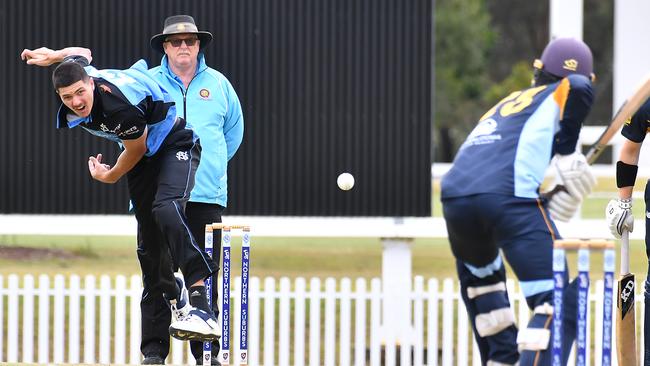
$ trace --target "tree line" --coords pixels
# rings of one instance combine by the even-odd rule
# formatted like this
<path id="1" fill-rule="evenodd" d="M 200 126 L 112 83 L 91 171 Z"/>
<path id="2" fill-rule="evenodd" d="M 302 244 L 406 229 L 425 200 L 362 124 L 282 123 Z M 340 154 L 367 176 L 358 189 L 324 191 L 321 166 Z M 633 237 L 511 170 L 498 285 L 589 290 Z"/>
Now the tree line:
<path id="1" fill-rule="evenodd" d="M 433 162 L 451 162 L 457 149 L 483 113 L 512 91 L 524 88 L 531 84 L 533 60 L 538 58 L 549 39 L 549 1 L 491 0 L 436 0 L 434 15 L 434 58 L 435 80 L 434 97 Z M 583 39 L 591 47 L 594 57 L 594 71 L 598 77 L 595 86 L 595 104 L 584 124 L 589 125 L 604 125 L 608 123 L 612 115 L 613 3 L 608 1 L 584 0 Z"/>

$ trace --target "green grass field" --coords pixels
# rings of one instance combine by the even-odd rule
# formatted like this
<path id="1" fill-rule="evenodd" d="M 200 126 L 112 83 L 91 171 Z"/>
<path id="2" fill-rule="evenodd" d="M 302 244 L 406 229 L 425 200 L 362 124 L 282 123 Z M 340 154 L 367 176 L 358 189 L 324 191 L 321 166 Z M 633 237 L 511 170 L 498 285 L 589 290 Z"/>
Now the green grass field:
<path id="1" fill-rule="evenodd" d="M 378 238 L 360 239 L 356 238 L 274 238 L 254 237 L 252 241 L 251 260 L 251 274 L 259 277 L 272 276 L 278 278 L 282 276 L 293 278 L 301 276 L 306 277 L 364 277 L 369 278 L 381 276 L 382 246 Z M 0 246 L 13 247 L 45 248 L 69 253 L 75 257 L 69 258 L 8 259 L 0 256 L 0 274 L 73 274 L 84 275 L 88 274 L 131 275 L 140 273 L 135 251 L 135 239 L 130 237 L 33 236 L 0 236 Z M 454 274 L 452 257 L 446 239 L 418 239 L 413 242 L 413 275 L 434 276 L 450 276 Z M 240 239 L 235 237 L 233 241 L 233 268 L 239 268 Z"/>
<path id="2" fill-rule="evenodd" d="M 251 275 L 262 278 L 268 276 L 278 278 L 285 276 L 290 278 L 303 277 L 368 278 L 381 277 L 382 248 L 379 239 L 343 238 L 339 239 L 307 238 L 255 238 L 254 247 L 251 254 Z M 0 236 L 0 245 L 62 249 L 76 254 L 74 258 L 9 259 L 0 257 L 0 275 L 17 274 L 21 276 L 26 274 L 101 275 L 139 275 L 140 271 L 131 238 L 74 237 L 58 236 L 54 237 L 34 236 L 21 236 L 8 238 Z M 419 239 L 414 241 L 412 255 L 413 275 L 442 278 L 455 276 L 454 260 L 446 239 Z M 647 271 L 647 262 L 644 243 L 640 241 L 631 241 L 631 269 L 639 275 Z M 592 280 L 602 278 L 602 255 L 593 254 L 591 264 Z M 569 254 L 569 266 L 575 275 L 575 255 Z M 233 255 L 232 267 L 237 269 L 234 275 L 238 274 L 238 255 Z M 238 250 L 238 245 L 234 245 L 232 250 Z"/>

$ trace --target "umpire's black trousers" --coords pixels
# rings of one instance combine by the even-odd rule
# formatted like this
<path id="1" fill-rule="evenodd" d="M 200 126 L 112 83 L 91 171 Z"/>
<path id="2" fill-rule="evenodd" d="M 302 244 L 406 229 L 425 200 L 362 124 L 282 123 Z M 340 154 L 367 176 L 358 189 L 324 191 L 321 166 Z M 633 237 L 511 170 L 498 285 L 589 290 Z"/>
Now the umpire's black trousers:
<path id="1" fill-rule="evenodd" d="M 168 355 L 170 340 L 165 331 L 170 325 L 171 317 L 170 310 L 160 295 L 150 303 L 151 308 L 157 310 L 150 313 L 142 313 L 142 320 L 141 349 L 144 355 L 155 355 L 165 359 Z M 192 234 L 201 248 L 205 248 L 205 225 L 222 222 L 222 214 L 225 208 L 217 204 L 209 204 L 189 201 L 186 206 L 186 217 Z M 212 260 L 217 270 L 220 262 L 221 248 L 221 230 L 214 230 L 213 255 Z M 215 316 L 219 316 L 219 309 L 217 273 L 212 275 L 212 310 Z M 190 349 L 195 359 L 201 360 L 203 352 L 203 342 L 195 341 L 190 341 Z M 212 356 L 216 361 L 220 348 L 220 344 L 218 340 L 212 342 Z M 190 303 L 192 304 L 193 298 L 190 294 Z M 156 301 L 160 304 L 154 306 Z"/>

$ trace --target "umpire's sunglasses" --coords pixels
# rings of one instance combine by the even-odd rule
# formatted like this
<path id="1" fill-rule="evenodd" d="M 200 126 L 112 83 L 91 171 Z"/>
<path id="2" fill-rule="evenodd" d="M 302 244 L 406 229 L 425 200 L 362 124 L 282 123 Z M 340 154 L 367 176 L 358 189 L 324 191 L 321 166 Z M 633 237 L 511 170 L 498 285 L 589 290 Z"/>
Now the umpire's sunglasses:
<path id="1" fill-rule="evenodd" d="M 185 38 L 181 39 L 177 39 L 167 40 L 164 42 L 170 43 L 172 46 L 177 48 L 181 46 L 183 42 L 189 47 L 194 46 L 195 44 L 198 40 L 198 38 Z"/>

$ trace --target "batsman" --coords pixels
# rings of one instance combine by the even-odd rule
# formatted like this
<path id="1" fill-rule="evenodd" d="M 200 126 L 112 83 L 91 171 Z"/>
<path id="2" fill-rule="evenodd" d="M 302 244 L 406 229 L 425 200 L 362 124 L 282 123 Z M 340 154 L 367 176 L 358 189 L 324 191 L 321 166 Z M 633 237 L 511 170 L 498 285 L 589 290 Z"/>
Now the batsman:
<path id="1" fill-rule="evenodd" d="M 580 40 L 572 38 L 557 38 L 549 43 L 534 64 L 534 76 L 531 88 L 513 92 L 484 114 L 458 151 L 452 167 L 441 181 L 441 197 L 451 248 L 455 257 L 462 297 L 469 315 L 483 365 L 550 365 L 554 282 L 552 268 L 552 243 L 560 237 L 553 219 L 568 221 L 596 182 L 584 155 L 575 150 L 582 124 L 591 109 L 593 101 L 593 63 L 591 49 Z M 501 252 L 509 263 L 518 278 L 528 306 L 534 313 L 527 327 L 518 331 L 506 287 L 506 272 Z M 576 333 L 576 285 L 566 287 L 563 315 L 563 359 L 560 363 L 565 364 Z M 565 186 L 548 200 L 539 191 L 548 165 L 554 165 L 558 185 Z M 561 280 L 568 282 L 567 276 Z"/>
<path id="2" fill-rule="evenodd" d="M 634 218 L 632 212 L 633 201 L 632 197 L 638 170 L 638 165 L 641 147 L 650 128 L 650 99 L 643 104 L 631 118 L 627 120 L 621 132 L 625 138 L 616 167 L 616 179 L 618 190 L 618 198 L 610 201 L 606 210 L 606 218 L 610 230 L 615 237 L 620 239 L 625 232 L 632 232 L 634 228 Z M 634 344 L 635 333 L 634 320 L 634 276 L 631 275 L 631 296 L 626 297 L 625 301 L 621 303 L 618 310 L 624 322 L 629 320 L 631 324 L 622 336 L 628 336 L 630 349 L 635 351 Z M 645 342 L 643 356 L 645 366 L 650 366 L 650 346 L 646 343 L 650 342 L 650 282 L 646 277 L 644 294 L 645 298 L 645 314 L 644 335 Z M 645 243 L 646 247 L 646 253 L 650 259 L 650 180 L 645 185 L 646 229 Z"/>

